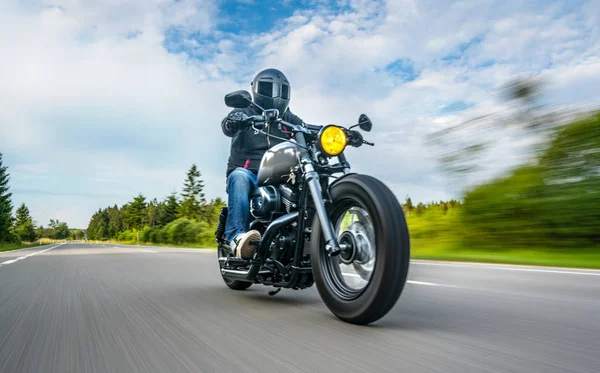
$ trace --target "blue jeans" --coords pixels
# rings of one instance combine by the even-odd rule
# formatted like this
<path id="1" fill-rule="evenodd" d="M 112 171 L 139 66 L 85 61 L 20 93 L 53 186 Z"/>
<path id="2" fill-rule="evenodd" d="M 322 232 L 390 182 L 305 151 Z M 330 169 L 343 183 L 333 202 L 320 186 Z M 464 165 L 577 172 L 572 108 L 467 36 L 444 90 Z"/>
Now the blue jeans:
<path id="1" fill-rule="evenodd" d="M 250 204 L 249 200 L 252 192 L 257 188 L 257 175 L 246 169 L 242 168 L 237 168 L 231 172 L 227 178 L 226 192 L 228 195 L 228 214 L 226 222 L 225 237 L 228 242 L 232 241 L 234 237 L 240 233 L 244 233 L 249 230 L 250 218 Z"/>

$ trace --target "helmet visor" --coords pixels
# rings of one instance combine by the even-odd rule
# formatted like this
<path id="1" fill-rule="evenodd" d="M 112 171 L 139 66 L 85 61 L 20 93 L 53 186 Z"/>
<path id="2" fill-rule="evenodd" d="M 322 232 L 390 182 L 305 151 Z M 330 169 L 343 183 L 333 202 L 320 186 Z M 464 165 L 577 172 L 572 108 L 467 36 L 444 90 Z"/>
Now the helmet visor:
<path id="1" fill-rule="evenodd" d="M 276 98 L 279 97 L 285 100 L 289 100 L 290 96 L 290 89 L 289 85 L 285 84 L 279 85 L 281 84 L 271 82 L 259 81 L 258 84 L 256 93 L 260 95 L 272 98 Z"/>

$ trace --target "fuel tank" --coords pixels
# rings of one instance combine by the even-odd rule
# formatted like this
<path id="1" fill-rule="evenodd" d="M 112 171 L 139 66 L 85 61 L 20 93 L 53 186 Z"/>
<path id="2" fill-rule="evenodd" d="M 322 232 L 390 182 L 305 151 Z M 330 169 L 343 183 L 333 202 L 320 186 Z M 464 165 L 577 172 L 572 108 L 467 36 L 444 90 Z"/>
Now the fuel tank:
<path id="1" fill-rule="evenodd" d="M 269 149 L 264 155 L 261 161 L 258 173 L 257 181 L 259 186 L 270 185 L 279 185 L 283 183 L 287 183 L 290 179 L 294 169 L 300 164 L 299 159 L 299 154 L 295 142 L 287 141 L 279 144 Z"/>

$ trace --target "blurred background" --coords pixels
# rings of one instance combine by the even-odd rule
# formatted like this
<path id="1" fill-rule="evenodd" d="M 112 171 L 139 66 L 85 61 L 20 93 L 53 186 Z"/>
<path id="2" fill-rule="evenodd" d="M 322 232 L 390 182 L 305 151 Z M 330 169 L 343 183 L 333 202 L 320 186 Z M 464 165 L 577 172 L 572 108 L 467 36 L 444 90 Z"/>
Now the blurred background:
<path id="1" fill-rule="evenodd" d="M 600 267 L 600 117 L 598 113 L 600 74 L 600 2 L 592 0 L 555 1 L 311 0 L 274 2 L 257 0 L 147 1 L 8 0 L 0 3 L 0 147 L 2 166 L 10 177 L 2 193 L 12 193 L 4 214 L 16 218 L 6 225 L 5 240 L 32 241 L 41 238 L 111 240 L 210 247 L 216 212 L 225 199 L 224 178 L 230 140 L 221 134 L 220 121 L 228 112 L 222 97 L 232 90 L 247 89 L 254 74 L 266 67 L 277 67 L 289 77 L 292 87 L 291 110 L 309 123 L 353 125 L 361 113 L 369 114 L 375 127 L 366 138 L 377 146 L 346 151 L 354 170 L 378 177 L 391 187 L 404 207 L 411 233 L 413 257 L 421 258 Z"/>

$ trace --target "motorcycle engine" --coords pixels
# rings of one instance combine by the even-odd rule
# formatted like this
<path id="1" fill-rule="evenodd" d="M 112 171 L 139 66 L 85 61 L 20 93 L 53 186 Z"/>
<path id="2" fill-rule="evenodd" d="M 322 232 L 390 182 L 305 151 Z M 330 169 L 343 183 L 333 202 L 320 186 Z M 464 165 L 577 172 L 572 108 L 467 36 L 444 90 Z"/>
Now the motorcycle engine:
<path id="1" fill-rule="evenodd" d="M 264 187 L 257 188 L 253 194 L 250 201 L 250 212 L 254 218 L 262 220 L 270 220 L 273 213 L 279 212 L 281 203 L 280 202 L 280 192 L 273 186 L 269 185 Z"/>
<path id="2" fill-rule="evenodd" d="M 287 184 L 283 184 L 280 186 L 281 200 L 285 208 L 286 212 L 288 213 L 296 209 L 299 198 L 297 193 Z"/>
<path id="3" fill-rule="evenodd" d="M 272 220 L 273 213 L 286 212 L 288 213 L 297 207 L 298 200 L 298 196 L 290 186 L 284 184 L 278 188 L 271 185 L 257 188 L 253 194 L 250 201 L 250 212 L 253 217 L 262 221 L 268 221 Z"/>

